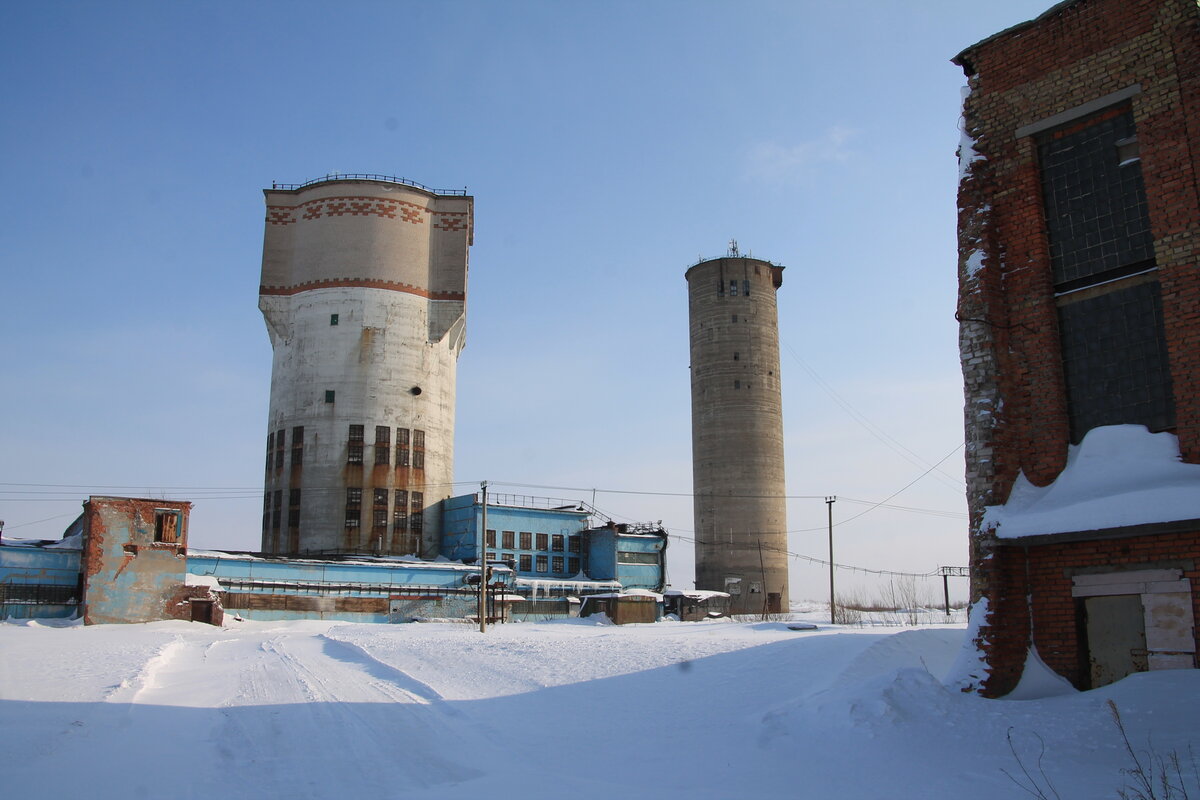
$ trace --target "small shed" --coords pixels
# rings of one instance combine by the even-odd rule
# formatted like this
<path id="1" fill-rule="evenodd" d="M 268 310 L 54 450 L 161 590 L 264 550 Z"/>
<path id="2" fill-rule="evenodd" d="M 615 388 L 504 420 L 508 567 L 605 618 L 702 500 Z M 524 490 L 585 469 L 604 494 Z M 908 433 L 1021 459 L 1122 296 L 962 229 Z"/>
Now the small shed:
<path id="1" fill-rule="evenodd" d="M 647 623 L 657 622 L 661 615 L 663 596 L 657 593 L 642 589 L 634 589 L 626 592 L 589 595 L 583 598 L 579 616 L 584 617 L 599 613 L 607 615 L 614 624 Z"/>
<path id="2" fill-rule="evenodd" d="M 705 590 L 689 590 L 669 589 L 664 592 L 664 614 L 674 614 L 680 621 L 696 621 L 727 616 L 730 602 L 730 595 L 724 592 Z"/>

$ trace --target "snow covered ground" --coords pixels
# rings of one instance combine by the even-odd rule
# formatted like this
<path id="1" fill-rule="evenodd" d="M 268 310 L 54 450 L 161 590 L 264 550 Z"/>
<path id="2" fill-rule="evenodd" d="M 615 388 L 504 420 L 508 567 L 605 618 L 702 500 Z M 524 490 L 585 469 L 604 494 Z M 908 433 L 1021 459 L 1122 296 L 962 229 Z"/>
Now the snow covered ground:
<path id="1" fill-rule="evenodd" d="M 181 622 L 83 627 L 32 622 L 0 624 L 0 723 L 5 757 L 0 792 L 10 798 L 341 798 L 727 798 L 756 796 L 830 798 L 1010 798 L 1026 796 L 1004 772 L 1023 777 L 1006 741 L 1009 730 L 1029 769 L 1035 771 L 1040 739 L 1045 742 L 1044 771 L 1064 799 L 1115 797 L 1129 763 L 1105 702 L 1115 700 L 1135 746 L 1185 753 L 1189 742 L 1200 744 L 1200 670 L 1140 674 L 1100 690 L 1025 701 L 985 700 L 948 689 L 940 681 L 958 655 L 963 628 L 789 630 L 785 623 L 672 623 L 622 627 L 576 620 L 500 626 L 486 634 L 460 624 L 361 625 L 323 622 L 261 623 L 231 621 L 225 629 Z"/>

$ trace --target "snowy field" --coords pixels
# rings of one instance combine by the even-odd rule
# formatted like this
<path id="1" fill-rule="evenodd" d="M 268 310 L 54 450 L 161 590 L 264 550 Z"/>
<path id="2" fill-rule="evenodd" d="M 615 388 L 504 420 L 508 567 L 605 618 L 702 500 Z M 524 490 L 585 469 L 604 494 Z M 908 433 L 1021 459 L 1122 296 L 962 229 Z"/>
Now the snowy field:
<path id="1" fill-rule="evenodd" d="M 1099 690 L 1021 701 L 979 699 L 942 685 L 964 638 L 962 627 L 789 630 L 784 623 L 673 623 L 619 627 L 583 620 L 499 626 L 485 635 L 464 624 L 362 625 L 324 622 L 260 623 L 230 621 L 225 629 L 181 622 L 85 627 L 32 622 L 0 624 L 0 719 L 5 763 L 0 792 L 7 798 L 482 798 L 1013 798 L 1027 796 L 1005 773 L 1026 781 L 1006 739 L 1008 732 L 1035 777 L 1039 738 L 1045 742 L 1044 772 L 1063 799 L 1116 797 L 1129 762 L 1105 701 L 1115 701 L 1135 746 L 1185 755 L 1189 742 L 1200 743 L 1200 670 L 1140 674 Z"/>

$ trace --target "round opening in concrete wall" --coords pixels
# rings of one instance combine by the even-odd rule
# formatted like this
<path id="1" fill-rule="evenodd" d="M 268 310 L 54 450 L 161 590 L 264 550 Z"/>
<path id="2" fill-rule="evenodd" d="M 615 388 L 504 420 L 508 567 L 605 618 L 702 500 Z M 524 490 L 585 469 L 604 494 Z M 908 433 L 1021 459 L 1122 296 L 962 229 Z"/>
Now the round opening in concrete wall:
<path id="1" fill-rule="evenodd" d="M 414 386 L 410 389 L 410 393 L 414 396 L 418 396 L 421 395 L 423 390 L 418 386 Z"/>

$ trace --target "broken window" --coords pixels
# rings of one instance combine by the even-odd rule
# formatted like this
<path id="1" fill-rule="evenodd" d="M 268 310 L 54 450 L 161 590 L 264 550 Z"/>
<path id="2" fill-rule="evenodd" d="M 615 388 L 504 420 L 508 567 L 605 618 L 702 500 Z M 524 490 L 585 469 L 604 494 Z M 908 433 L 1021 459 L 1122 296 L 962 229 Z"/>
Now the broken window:
<path id="1" fill-rule="evenodd" d="M 155 512 L 155 529 L 154 542 L 178 543 L 179 512 L 160 510 Z"/>
<path id="2" fill-rule="evenodd" d="M 396 466 L 401 467 L 408 467 L 410 462 L 409 459 L 409 451 L 410 431 L 405 428 L 396 428 Z"/>
<path id="3" fill-rule="evenodd" d="M 1173 392 L 1162 321 L 1161 298 L 1143 178 L 1136 149 L 1136 132 L 1130 106 L 1111 108 L 1040 135 L 1038 141 L 1045 218 L 1058 311 L 1063 372 L 1066 386 L 1071 441 L 1077 444 L 1090 429 L 1104 425 L 1136 423 L 1157 431 L 1175 427 Z"/>

